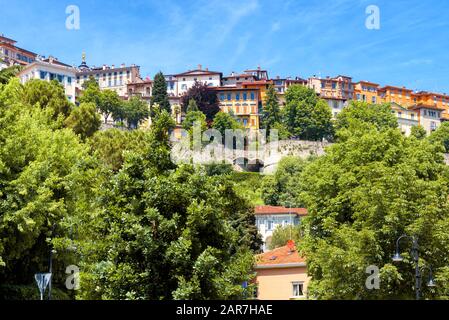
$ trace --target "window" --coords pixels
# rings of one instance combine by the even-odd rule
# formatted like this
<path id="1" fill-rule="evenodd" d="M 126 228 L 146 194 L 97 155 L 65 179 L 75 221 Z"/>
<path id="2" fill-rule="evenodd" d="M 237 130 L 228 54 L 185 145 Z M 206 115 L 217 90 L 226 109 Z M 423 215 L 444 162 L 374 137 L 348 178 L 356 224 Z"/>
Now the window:
<path id="1" fill-rule="evenodd" d="M 292 297 L 295 298 L 299 298 L 304 296 L 303 291 L 303 283 L 299 282 L 293 282 L 292 285 L 293 293 Z"/>
<path id="2" fill-rule="evenodd" d="M 251 100 L 255 100 L 255 95 L 253 91 L 251 94 Z"/>
<path id="3" fill-rule="evenodd" d="M 184 83 L 181 87 L 182 90 L 187 90 L 187 85 L 185 84 Z"/>
<path id="4" fill-rule="evenodd" d="M 238 92 L 236 95 L 236 100 L 239 101 L 240 99 L 240 95 Z"/>
<path id="5" fill-rule="evenodd" d="M 247 93 L 244 93 L 243 96 L 243 100 L 246 101 L 247 99 Z"/>
<path id="6" fill-rule="evenodd" d="M 69 85 L 70 84 L 72 83 L 72 77 L 67 77 L 67 81 Z"/>
<path id="7" fill-rule="evenodd" d="M 377 101 L 376 97 L 374 95 L 372 98 L 372 103 L 374 103 L 374 105 Z"/>
<path id="8" fill-rule="evenodd" d="M 357 100 L 360 101 L 361 99 L 361 95 L 359 94 L 357 94 Z"/>
<path id="9" fill-rule="evenodd" d="M 248 119 L 243 119 L 243 125 L 246 126 L 248 125 Z"/>
<path id="10" fill-rule="evenodd" d="M 220 95 L 220 100 L 223 101 L 225 100 L 225 95 L 223 94 Z"/>
<path id="11" fill-rule="evenodd" d="M 227 100 L 230 101 L 232 100 L 232 96 L 229 92 L 227 95 Z"/>
<path id="12" fill-rule="evenodd" d="M 431 130 L 434 131 L 437 129 L 437 126 L 435 122 L 433 120 L 431 123 Z"/>
<path id="13" fill-rule="evenodd" d="M 272 231 L 274 228 L 274 222 L 272 220 L 268 220 L 267 226 L 267 230 L 270 231 Z"/>
<path id="14" fill-rule="evenodd" d="M 48 73 L 44 71 L 40 71 L 40 79 L 45 80 L 46 78 Z"/>

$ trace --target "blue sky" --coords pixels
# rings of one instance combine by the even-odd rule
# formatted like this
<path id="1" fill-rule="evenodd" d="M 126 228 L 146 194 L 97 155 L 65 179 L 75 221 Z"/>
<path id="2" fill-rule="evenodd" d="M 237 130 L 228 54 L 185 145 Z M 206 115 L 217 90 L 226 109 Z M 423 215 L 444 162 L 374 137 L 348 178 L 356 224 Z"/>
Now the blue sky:
<path id="1" fill-rule="evenodd" d="M 260 65 L 269 70 L 271 76 L 295 76 L 308 77 L 313 75 L 330 76 L 341 74 L 353 76 L 355 80 L 368 80 L 382 84 L 405 86 L 419 90 L 429 90 L 449 93 L 449 1 L 431 0 L 384 1 L 380 0 L 323 0 L 319 1 L 303 0 L 135 0 L 69 0 L 0 0 L 0 32 L 19 41 L 18 45 L 43 55 L 52 55 L 69 64 L 80 64 L 82 51 L 86 51 L 89 65 L 132 63 L 140 65 L 142 76 L 153 76 L 159 69 L 166 73 L 175 73 L 193 69 L 199 64 L 210 69 L 225 72 L 240 71 Z M 78 5 L 81 15 L 81 29 L 75 31 L 65 29 L 66 14 L 65 10 L 68 5 Z M 376 5 L 380 8 L 381 22 L 380 30 L 368 30 L 365 26 L 366 15 L 365 10 L 368 5 Z"/>

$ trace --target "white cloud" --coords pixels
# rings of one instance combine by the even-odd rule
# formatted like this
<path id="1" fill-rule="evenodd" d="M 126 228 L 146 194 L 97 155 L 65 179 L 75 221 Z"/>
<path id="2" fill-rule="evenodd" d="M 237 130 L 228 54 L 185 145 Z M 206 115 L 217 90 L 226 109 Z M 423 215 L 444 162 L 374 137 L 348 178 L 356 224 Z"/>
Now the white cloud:
<path id="1" fill-rule="evenodd" d="M 280 22 L 276 22 L 272 24 L 271 32 L 272 30 L 272 32 L 276 32 L 280 30 L 281 29 L 281 25 Z"/>

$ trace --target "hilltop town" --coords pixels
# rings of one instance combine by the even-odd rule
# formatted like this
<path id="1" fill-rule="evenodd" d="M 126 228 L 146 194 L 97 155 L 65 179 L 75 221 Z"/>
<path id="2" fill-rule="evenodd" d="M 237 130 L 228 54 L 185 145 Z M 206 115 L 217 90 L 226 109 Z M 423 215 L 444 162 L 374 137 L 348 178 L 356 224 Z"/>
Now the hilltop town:
<path id="1" fill-rule="evenodd" d="M 388 103 L 397 118 L 399 127 L 405 134 L 409 135 L 413 126 L 421 126 L 429 133 L 435 131 L 442 122 L 449 120 L 449 94 L 421 91 L 398 86 L 382 85 L 365 80 L 355 81 L 351 76 L 318 77 L 314 75 L 308 78 L 294 77 L 270 77 L 270 72 L 259 67 L 225 75 L 220 71 L 213 71 L 199 64 L 197 69 L 184 71 L 177 74 L 165 74 L 169 99 L 173 112 L 180 106 L 182 96 L 198 82 L 205 84 L 216 92 L 220 105 L 221 111 L 233 113 L 245 128 L 258 130 L 261 126 L 261 115 L 266 99 L 269 86 L 273 86 L 278 96 L 281 107 L 285 104 L 285 93 L 291 85 L 301 85 L 313 89 L 319 97 L 327 102 L 334 118 L 352 101 L 360 101 L 375 104 Z M 140 67 L 136 65 L 116 65 L 88 66 L 85 53 L 79 66 L 71 66 L 52 56 L 46 58 L 17 46 L 17 41 L 0 35 L 0 57 L 3 61 L 0 68 L 13 65 L 20 65 L 24 67 L 19 76 L 23 84 L 31 79 L 57 80 L 64 86 L 67 97 L 74 104 L 80 96 L 84 82 L 93 77 L 98 83 L 101 90 L 113 90 L 125 101 L 136 95 L 149 103 L 153 92 L 154 79 L 142 78 L 140 74 Z M 185 114 L 175 115 L 178 124 L 180 125 Z"/>

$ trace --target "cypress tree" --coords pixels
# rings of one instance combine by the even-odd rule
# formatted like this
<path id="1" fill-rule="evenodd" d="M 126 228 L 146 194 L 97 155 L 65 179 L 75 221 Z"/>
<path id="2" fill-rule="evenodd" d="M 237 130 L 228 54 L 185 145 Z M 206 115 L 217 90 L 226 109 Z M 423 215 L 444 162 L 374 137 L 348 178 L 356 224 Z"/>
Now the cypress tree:
<path id="1" fill-rule="evenodd" d="M 151 106 L 155 105 L 153 104 L 158 104 L 161 109 L 162 110 L 166 110 L 170 115 L 171 113 L 171 108 L 168 96 L 167 89 L 167 84 L 164 76 L 162 72 L 159 72 L 159 73 L 155 75 L 153 87 L 153 93 L 151 99 Z"/>

